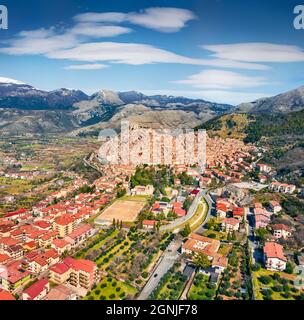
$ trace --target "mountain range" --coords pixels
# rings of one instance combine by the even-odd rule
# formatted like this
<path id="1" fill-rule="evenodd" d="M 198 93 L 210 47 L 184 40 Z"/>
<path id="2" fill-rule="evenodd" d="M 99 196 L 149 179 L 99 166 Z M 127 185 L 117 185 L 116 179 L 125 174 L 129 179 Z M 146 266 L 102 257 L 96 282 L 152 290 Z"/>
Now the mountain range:
<path id="1" fill-rule="evenodd" d="M 91 95 L 87 95 L 83 91 L 64 88 L 52 91 L 41 90 L 15 80 L 0 77 L 0 133 L 8 135 L 31 134 L 46 134 L 67 133 L 73 135 L 96 135 L 101 128 L 119 128 L 121 119 L 125 119 L 149 126 L 173 128 L 194 128 L 212 119 L 235 113 L 258 115 L 286 114 L 304 109 L 304 87 L 299 88 L 273 97 L 260 99 L 249 103 L 245 103 L 235 106 L 210 102 L 200 99 L 194 99 L 162 95 L 149 96 L 136 91 L 124 92 L 117 92 L 106 90 L 101 90 Z"/>
<path id="2" fill-rule="evenodd" d="M 296 112 L 302 110 L 304 107 L 304 86 L 269 98 L 263 98 L 250 103 L 245 103 L 241 104 L 236 108 L 236 112 L 244 113 L 261 114 L 284 114 L 292 112 Z"/>
<path id="3" fill-rule="evenodd" d="M 143 123 L 156 123 L 169 127 L 193 127 L 214 117 L 229 112 L 233 109 L 232 105 L 213 103 L 199 99 L 193 99 L 161 95 L 148 96 L 136 91 L 126 92 L 117 92 L 106 90 L 99 91 L 90 96 L 79 90 L 66 89 L 64 88 L 50 92 L 38 89 L 11 79 L 0 78 L 0 130 L 1 134 L 50 133 L 69 132 L 75 130 L 76 134 L 92 132 L 99 128 L 108 127 L 117 127 L 121 119 L 127 117 Z"/>

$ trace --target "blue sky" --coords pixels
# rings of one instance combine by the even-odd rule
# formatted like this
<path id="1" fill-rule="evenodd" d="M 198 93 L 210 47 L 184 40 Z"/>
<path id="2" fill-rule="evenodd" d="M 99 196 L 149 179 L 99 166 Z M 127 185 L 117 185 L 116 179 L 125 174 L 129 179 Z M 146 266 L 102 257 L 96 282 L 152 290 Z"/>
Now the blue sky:
<path id="1" fill-rule="evenodd" d="M 122 91 L 135 90 L 150 94 L 165 94 L 180 95 L 220 102 L 236 104 L 265 96 L 272 95 L 304 85 L 303 65 L 304 61 L 304 30 L 295 30 L 293 26 L 294 15 L 293 10 L 302 1 L 282 0 L 183 0 L 178 1 L 164 0 L 68 0 L 64 1 L 18 0 L 0 0 L 0 4 L 7 5 L 9 13 L 9 30 L 0 30 L 0 77 L 15 79 L 45 90 L 52 90 L 63 87 L 81 89 L 88 93 L 92 93 L 102 89 Z"/>

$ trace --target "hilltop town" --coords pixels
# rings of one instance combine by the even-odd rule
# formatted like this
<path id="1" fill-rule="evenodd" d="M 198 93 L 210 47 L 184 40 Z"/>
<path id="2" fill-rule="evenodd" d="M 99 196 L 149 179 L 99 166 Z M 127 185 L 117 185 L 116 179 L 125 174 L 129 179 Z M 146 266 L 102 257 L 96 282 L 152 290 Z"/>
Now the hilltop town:
<path id="1" fill-rule="evenodd" d="M 193 300 L 236 299 L 246 300 L 293 299 L 303 299 L 303 290 L 298 286 L 296 267 L 303 266 L 303 222 L 300 210 L 301 189 L 285 181 L 277 181 L 275 169 L 263 161 L 263 150 L 252 145 L 246 145 L 238 140 L 207 137 L 206 168 L 183 164 L 165 165 L 106 165 L 98 162 L 94 149 L 87 140 L 74 145 L 68 142 L 75 151 L 64 155 L 67 166 L 62 165 L 60 174 L 55 169 L 58 164 L 47 158 L 46 153 L 27 153 L 24 141 L 1 145 L 1 180 L 0 253 L 0 300 L 18 299 L 23 300 L 100 300 L 139 299 Z M 46 148 L 41 141 L 36 140 L 36 150 L 50 149 L 51 140 Z M 21 180 L 23 188 L 12 191 L 13 186 L 20 186 Z M 29 193 L 26 199 L 21 195 Z"/>

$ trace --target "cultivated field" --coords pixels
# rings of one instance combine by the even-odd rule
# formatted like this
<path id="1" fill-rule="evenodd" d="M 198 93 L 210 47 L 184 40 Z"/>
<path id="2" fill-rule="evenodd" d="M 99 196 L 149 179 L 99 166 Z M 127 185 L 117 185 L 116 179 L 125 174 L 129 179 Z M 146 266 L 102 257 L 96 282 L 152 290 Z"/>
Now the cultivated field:
<path id="1" fill-rule="evenodd" d="M 146 198 L 138 198 L 134 199 L 130 198 L 126 198 L 122 200 L 118 200 L 109 207 L 103 211 L 101 215 L 96 219 L 101 220 L 103 220 L 112 222 L 114 218 L 116 220 L 121 220 L 125 222 L 134 222 L 140 212 L 144 207 L 146 202 Z"/>

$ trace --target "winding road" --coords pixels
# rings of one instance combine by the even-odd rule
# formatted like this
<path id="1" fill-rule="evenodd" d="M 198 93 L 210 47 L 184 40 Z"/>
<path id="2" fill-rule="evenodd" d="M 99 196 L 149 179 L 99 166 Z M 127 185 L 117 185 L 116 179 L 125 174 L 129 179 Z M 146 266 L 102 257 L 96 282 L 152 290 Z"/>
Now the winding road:
<path id="1" fill-rule="evenodd" d="M 180 255 L 179 250 L 182 244 L 182 240 L 173 240 L 169 245 L 165 252 L 161 256 L 158 261 L 147 283 L 139 295 L 137 300 L 147 300 L 153 291 L 155 290 L 161 279 L 169 270 L 174 264 L 178 259 Z M 179 219 L 178 223 L 172 223 L 169 227 L 169 231 L 183 224 L 187 221 L 192 218 L 196 211 L 203 197 L 208 206 L 208 212 L 206 216 L 204 221 L 200 227 L 201 228 L 210 220 L 213 202 L 210 196 L 202 189 L 194 200 L 187 216 Z"/>
<path id="2" fill-rule="evenodd" d="M 170 224 L 162 226 L 160 229 L 161 232 L 172 231 L 179 228 L 179 227 L 183 225 L 187 222 L 192 219 L 196 212 L 199 205 L 203 198 L 206 202 L 208 206 L 208 212 L 206 216 L 205 220 L 203 223 L 203 225 L 208 222 L 209 218 L 210 218 L 212 205 L 212 200 L 208 194 L 203 190 L 199 190 L 201 191 L 197 194 L 190 207 L 187 215 L 181 218 L 177 219 L 173 222 Z"/>

